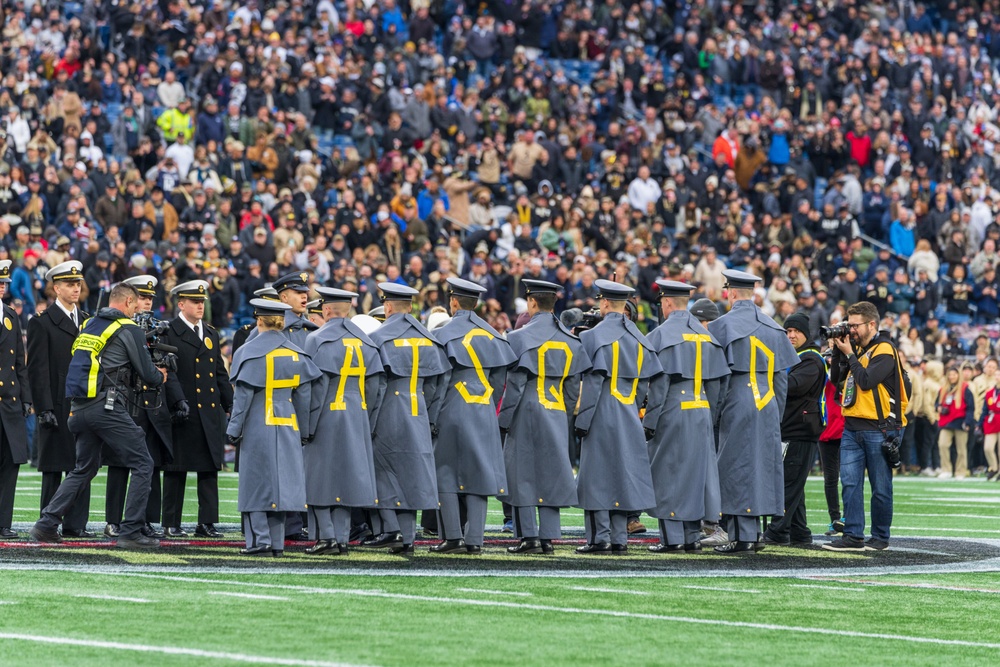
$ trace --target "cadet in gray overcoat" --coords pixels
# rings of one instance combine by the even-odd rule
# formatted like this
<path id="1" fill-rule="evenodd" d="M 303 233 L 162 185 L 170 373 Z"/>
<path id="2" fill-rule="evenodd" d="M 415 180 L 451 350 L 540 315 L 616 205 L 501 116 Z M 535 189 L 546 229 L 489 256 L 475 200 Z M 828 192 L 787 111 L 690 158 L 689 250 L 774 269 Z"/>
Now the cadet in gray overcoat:
<path id="1" fill-rule="evenodd" d="M 662 372 L 656 355 L 634 323 L 625 316 L 626 301 L 635 293 L 633 288 L 607 280 L 597 280 L 599 306 L 603 320 L 594 327 L 579 334 L 592 366 L 591 370 L 584 376 L 579 408 L 575 423 L 576 435 L 581 438 L 581 454 L 577 488 L 578 506 L 584 508 L 587 544 L 575 550 L 581 554 L 608 554 L 623 555 L 627 553 L 627 517 L 629 512 L 641 512 L 653 506 L 655 501 L 649 461 L 639 409 L 645 402 L 650 379 Z"/>

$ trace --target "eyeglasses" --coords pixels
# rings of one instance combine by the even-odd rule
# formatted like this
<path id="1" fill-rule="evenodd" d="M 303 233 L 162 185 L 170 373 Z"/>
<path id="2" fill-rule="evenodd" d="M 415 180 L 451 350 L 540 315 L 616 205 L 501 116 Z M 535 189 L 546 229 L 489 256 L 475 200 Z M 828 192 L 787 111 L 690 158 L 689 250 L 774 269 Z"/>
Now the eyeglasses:
<path id="1" fill-rule="evenodd" d="M 847 325 L 849 330 L 856 330 L 861 327 L 862 327 L 872 323 L 869 322 L 864 322 L 860 323 L 848 323 Z"/>

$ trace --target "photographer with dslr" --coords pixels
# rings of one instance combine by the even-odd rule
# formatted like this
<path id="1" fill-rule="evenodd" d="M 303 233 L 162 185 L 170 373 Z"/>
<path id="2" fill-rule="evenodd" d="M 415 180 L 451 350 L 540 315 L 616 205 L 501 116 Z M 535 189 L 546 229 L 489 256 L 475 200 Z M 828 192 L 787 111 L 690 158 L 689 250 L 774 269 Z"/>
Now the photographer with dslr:
<path id="1" fill-rule="evenodd" d="M 832 382 L 841 388 L 845 425 L 841 447 L 841 477 L 845 518 L 843 537 L 823 545 L 824 549 L 835 551 L 883 550 L 888 547 L 893 510 L 892 485 L 892 468 L 899 467 L 899 447 L 902 431 L 906 424 L 905 413 L 908 401 L 908 392 L 898 354 L 887 332 L 878 330 L 879 314 L 873 303 L 862 301 L 848 307 L 847 327 L 831 327 L 823 330 L 834 352 L 831 364 Z M 864 475 L 867 470 L 872 486 L 871 517 L 871 538 L 864 542 Z"/>

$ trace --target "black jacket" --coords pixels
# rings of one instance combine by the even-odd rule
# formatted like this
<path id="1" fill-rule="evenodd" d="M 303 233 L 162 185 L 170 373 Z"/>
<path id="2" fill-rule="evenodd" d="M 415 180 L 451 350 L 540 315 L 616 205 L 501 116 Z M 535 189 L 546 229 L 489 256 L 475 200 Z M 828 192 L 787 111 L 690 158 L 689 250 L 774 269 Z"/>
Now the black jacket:
<path id="1" fill-rule="evenodd" d="M 823 395 L 827 375 L 825 365 L 815 346 L 810 343 L 799 350 L 800 362 L 789 370 L 785 408 L 781 426 L 781 438 L 786 441 L 816 441 L 823 429 L 823 416 L 820 409 L 820 402 Z"/>

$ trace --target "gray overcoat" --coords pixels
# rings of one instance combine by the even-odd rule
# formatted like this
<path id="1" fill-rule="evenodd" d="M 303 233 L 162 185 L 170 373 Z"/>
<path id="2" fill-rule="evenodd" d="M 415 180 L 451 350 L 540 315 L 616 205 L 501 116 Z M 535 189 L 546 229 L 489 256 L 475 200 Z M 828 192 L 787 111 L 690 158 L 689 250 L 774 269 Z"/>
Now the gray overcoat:
<path id="1" fill-rule="evenodd" d="M 731 374 L 722 402 L 720 417 L 718 459 L 723 514 L 745 516 L 784 515 L 784 485 L 780 426 L 784 410 L 787 385 L 787 369 L 799 362 L 798 356 L 782 328 L 750 301 L 737 301 L 730 312 L 709 324 L 709 330 L 724 348 Z"/>
<path id="2" fill-rule="evenodd" d="M 639 410 L 645 402 L 650 379 L 661 372 L 659 361 L 646 339 L 631 321 L 617 313 L 609 313 L 597 326 L 580 334 L 580 339 L 592 365 L 591 370 L 584 376 L 575 428 L 589 432 L 582 440 L 579 472 L 577 482 L 578 506 L 586 510 L 643 511 L 653 506 L 655 501 L 649 461 Z"/>
<path id="3" fill-rule="evenodd" d="M 240 467 L 238 493 L 238 510 L 242 512 L 265 511 L 304 511 L 306 507 L 305 482 L 301 442 L 308 432 L 312 382 L 320 376 L 320 372 L 302 350 L 291 344 L 282 332 L 266 331 L 238 349 L 233 359 L 231 380 L 235 383 L 234 404 L 226 434 L 240 438 Z"/>
<path id="4" fill-rule="evenodd" d="M 540 506 L 569 507 L 577 504 L 576 484 L 569 455 L 575 408 L 579 396 L 581 375 L 590 368 L 590 362 L 578 338 L 568 331 L 552 313 L 538 313 L 522 328 L 509 334 L 508 341 L 518 361 L 509 374 L 499 417 L 499 426 L 508 431 L 504 446 L 504 456 L 508 486 L 507 493 L 500 495 L 502 500 L 518 507 Z"/>
<path id="5" fill-rule="evenodd" d="M 719 410 L 719 397 L 724 381 L 730 373 L 723 349 L 693 315 L 686 311 L 675 311 L 647 337 L 665 371 L 652 382 L 643 426 L 655 431 L 654 438 L 647 443 L 657 504 L 649 513 L 657 519 L 681 521 L 718 520 L 721 509 L 718 467 L 713 424 Z M 695 391 L 698 378 L 700 378 L 700 394 Z"/>
<path id="6" fill-rule="evenodd" d="M 446 387 L 445 398 L 437 424 L 439 433 L 433 444 L 439 493 L 458 493 L 488 496 L 505 493 L 507 484 L 496 408 L 503 392 L 508 368 L 516 360 L 509 344 L 493 328 L 472 311 L 458 311 L 451 321 L 434 332 L 435 337 L 444 346 L 452 368 Z"/>
<path id="7" fill-rule="evenodd" d="M 308 335 L 305 350 L 322 374 L 313 386 L 310 428 L 311 440 L 304 448 L 306 498 L 309 505 L 320 507 L 338 506 L 371 508 L 378 506 L 371 436 L 385 389 L 386 380 L 378 349 L 367 335 L 348 319 L 336 318 Z"/>
<path id="8" fill-rule="evenodd" d="M 283 331 L 291 341 L 302 350 L 304 350 L 308 334 L 319 328 L 305 316 L 298 315 L 289 310 L 284 313 L 285 326 Z M 257 337 L 261 333 L 255 325 L 248 335 L 246 342 L 249 342 Z"/>
<path id="9" fill-rule="evenodd" d="M 396 314 L 389 317 L 370 337 L 378 348 L 386 374 L 387 385 L 376 423 L 373 441 L 376 481 L 380 509 L 405 510 L 438 509 L 438 493 L 430 425 L 437 421 L 443 400 L 446 380 L 450 367 L 443 348 L 425 328 L 409 314 Z"/>

